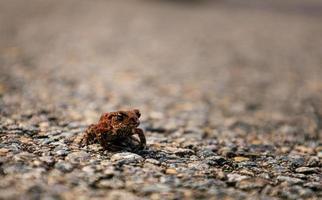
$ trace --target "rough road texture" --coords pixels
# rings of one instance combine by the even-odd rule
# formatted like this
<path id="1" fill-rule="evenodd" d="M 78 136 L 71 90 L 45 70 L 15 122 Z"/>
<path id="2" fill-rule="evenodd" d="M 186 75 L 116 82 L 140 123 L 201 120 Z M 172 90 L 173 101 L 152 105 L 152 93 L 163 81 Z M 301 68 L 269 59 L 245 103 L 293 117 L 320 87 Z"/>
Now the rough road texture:
<path id="1" fill-rule="evenodd" d="M 164 0 L 84 1 L 29 1 L 1 0 L 0 8 L 0 199 L 107 199 L 212 199 L 257 199 L 262 198 L 315 199 L 322 198 L 321 184 L 322 76 L 322 4 L 319 0 L 247 1 L 168 1 Z M 148 149 L 137 153 L 122 152 L 114 153 L 103 151 L 99 144 L 80 149 L 72 145 L 73 138 L 82 132 L 87 125 L 96 121 L 102 112 L 114 111 L 121 108 L 138 108 L 142 111 L 141 126 L 146 132 Z"/>

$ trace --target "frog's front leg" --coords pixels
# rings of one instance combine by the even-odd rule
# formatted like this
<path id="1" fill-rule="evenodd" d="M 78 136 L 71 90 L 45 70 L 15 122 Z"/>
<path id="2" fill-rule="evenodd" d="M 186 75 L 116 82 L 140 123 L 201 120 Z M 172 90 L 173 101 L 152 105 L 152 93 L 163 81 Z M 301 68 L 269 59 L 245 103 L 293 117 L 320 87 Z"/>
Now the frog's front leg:
<path id="1" fill-rule="evenodd" d="M 140 146 L 142 149 L 146 147 L 146 140 L 143 130 L 139 128 L 136 128 L 133 130 L 134 134 L 137 134 L 140 140 Z"/>
<path id="2" fill-rule="evenodd" d="M 104 149 L 108 149 L 109 148 L 109 144 L 108 146 L 110 140 L 108 136 L 109 133 L 107 132 L 105 132 L 101 131 L 103 132 L 98 132 L 96 136 L 99 143 Z"/>

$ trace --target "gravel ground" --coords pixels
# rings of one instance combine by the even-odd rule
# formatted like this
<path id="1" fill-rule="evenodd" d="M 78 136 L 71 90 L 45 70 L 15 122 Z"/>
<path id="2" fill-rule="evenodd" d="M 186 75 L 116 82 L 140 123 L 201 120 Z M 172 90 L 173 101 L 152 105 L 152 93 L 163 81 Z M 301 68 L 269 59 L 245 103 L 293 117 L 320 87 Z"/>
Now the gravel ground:
<path id="1" fill-rule="evenodd" d="M 0 8 L 0 199 L 223 199 L 322 199 L 322 139 L 322 4 L 319 0 L 247 1 L 222 0 L 218 1 L 115 0 L 105 1 L 58 1 L 36 0 L 29 1 L 1 0 Z M 106 152 L 97 144 L 80 149 L 70 144 L 91 123 L 96 122 L 102 112 L 138 107 L 142 114 L 140 127 L 145 130 L 148 148 L 139 152 Z"/>

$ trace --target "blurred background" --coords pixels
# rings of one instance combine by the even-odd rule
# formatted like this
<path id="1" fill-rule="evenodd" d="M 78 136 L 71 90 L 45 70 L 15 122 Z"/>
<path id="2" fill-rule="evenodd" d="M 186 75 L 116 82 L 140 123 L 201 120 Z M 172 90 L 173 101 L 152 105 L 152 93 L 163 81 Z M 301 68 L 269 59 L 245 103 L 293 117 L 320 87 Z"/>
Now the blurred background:
<path id="1" fill-rule="evenodd" d="M 1 0 L 0 5 L 0 66 L 1 72 L 0 81 L 2 100 L 1 112 L 8 115 L 30 112 L 35 109 L 52 109 L 61 111 L 71 119 L 89 122 L 95 121 L 98 114 L 105 111 L 131 107 L 139 107 L 147 117 L 165 120 L 164 127 L 175 128 L 195 123 L 199 125 L 207 122 L 214 126 L 219 125 L 228 118 L 236 116 L 240 119 L 257 114 L 256 119 L 289 116 L 301 113 L 303 102 L 309 99 L 321 100 L 322 50 L 322 2 L 314 0 L 269 1 L 205 0 L 179 0 L 77 1 L 34 1 Z M 179 122 L 169 122 L 169 116 L 171 121 L 178 118 Z"/>
<path id="2" fill-rule="evenodd" d="M 104 199 L 114 189 L 121 189 L 118 195 L 136 194 L 142 197 L 148 195 L 163 199 L 163 193 L 170 195 L 168 199 L 207 198 L 217 195 L 217 199 L 222 199 L 224 194 L 233 197 L 256 199 L 258 194 L 296 199 L 321 195 L 319 170 L 321 166 L 322 102 L 322 1 L 318 0 L 105 0 L 27 0 L 0 0 L 0 134 L 0 150 L 0 199 L 16 199 L 28 197 L 35 199 L 54 194 L 53 199 L 60 199 L 61 193 L 65 199 L 72 199 L 82 194 L 85 199 L 99 195 Z M 110 160 L 111 155 L 100 152 L 99 146 L 92 147 L 86 152 L 82 149 L 73 149 L 70 142 L 74 136 L 81 134 L 88 124 L 96 122 L 102 112 L 138 107 L 142 114 L 141 126 L 145 131 L 149 149 L 140 155 L 134 155 L 135 160 L 146 160 L 144 165 L 137 166 L 127 165 L 124 171 L 114 168 L 115 161 Z M 115 175 L 113 179 L 104 179 L 100 186 L 100 179 L 106 166 L 111 167 L 108 177 Z"/>

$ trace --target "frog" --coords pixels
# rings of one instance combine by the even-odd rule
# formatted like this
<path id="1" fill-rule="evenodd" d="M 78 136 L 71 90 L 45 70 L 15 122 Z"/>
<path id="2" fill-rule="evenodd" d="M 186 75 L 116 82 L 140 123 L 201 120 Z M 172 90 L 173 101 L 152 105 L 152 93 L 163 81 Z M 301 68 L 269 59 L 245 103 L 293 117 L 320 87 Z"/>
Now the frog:
<path id="1" fill-rule="evenodd" d="M 138 149 L 142 149 L 146 148 L 146 139 L 143 129 L 139 128 L 140 122 L 141 112 L 137 109 L 130 110 L 123 110 L 112 112 L 107 112 L 102 114 L 99 119 L 97 123 L 89 125 L 84 132 L 81 138 L 78 142 L 81 147 L 83 147 L 91 144 L 98 143 L 105 149 L 115 149 L 116 146 L 124 141 L 135 141 L 138 145 Z M 136 134 L 138 138 L 134 136 Z"/>

